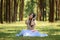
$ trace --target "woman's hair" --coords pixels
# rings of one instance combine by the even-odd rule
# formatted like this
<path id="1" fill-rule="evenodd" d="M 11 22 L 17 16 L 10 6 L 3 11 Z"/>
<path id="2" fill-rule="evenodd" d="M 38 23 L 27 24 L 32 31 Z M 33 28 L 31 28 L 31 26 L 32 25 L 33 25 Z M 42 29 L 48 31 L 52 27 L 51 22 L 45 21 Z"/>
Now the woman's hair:
<path id="1" fill-rule="evenodd" d="M 30 13 L 29 16 L 33 14 L 33 18 L 37 17 L 36 16 L 35 13 Z M 33 20 L 30 20 L 29 25 L 31 25 L 32 28 L 31 21 Z"/>
<path id="2" fill-rule="evenodd" d="M 29 16 L 33 14 L 33 18 L 37 17 L 36 16 L 35 13 L 30 13 Z"/>

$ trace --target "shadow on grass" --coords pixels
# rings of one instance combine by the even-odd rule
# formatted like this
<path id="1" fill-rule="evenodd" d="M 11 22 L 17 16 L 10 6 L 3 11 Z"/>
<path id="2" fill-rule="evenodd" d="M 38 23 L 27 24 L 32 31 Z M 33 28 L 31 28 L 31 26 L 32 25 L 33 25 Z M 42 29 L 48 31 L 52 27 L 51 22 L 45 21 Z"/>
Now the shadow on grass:
<path id="1" fill-rule="evenodd" d="M 48 29 L 44 30 L 44 29 L 40 31 L 47 32 L 48 32 L 48 35 L 54 34 L 58 32 L 60 32 L 60 29 Z"/>
<path id="2" fill-rule="evenodd" d="M 0 38 L 10 37 L 14 37 L 16 33 L 6 33 L 0 32 Z"/>
<path id="3" fill-rule="evenodd" d="M 10 31 L 15 31 L 17 33 L 8 33 L 0 32 L 0 40 L 60 40 L 60 35 L 50 35 L 46 37 L 21 37 L 23 36 L 18 37 L 14 36 L 22 30 L 7 30 Z M 41 30 L 45 32 L 46 31 L 49 33 L 47 34 L 53 34 L 53 33 L 58 31 L 59 33 L 60 29 L 48 29 L 50 30 Z"/>
<path id="4" fill-rule="evenodd" d="M 60 25 L 57 25 L 57 27 L 60 27 Z"/>
<path id="5" fill-rule="evenodd" d="M 45 28 L 45 29 L 44 28 L 38 28 L 38 30 L 43 32 L 48 32 L 48 34 L 49 36 L 46 37 L 21 37 L 21 36 L 19 37 L 14 36 L 18 33 L 22 31 L 19 29 L 20 27 L 19 26 L 18 27 L 13 27 L 13 28 L 17 28 L 14 30 L 11 29 L 11 30 L 7 30 L 8 32 L 13 32 L 13 33 L 4 33 L 4 32 L 0 32 L 0 40 L 60 40 L 60 35 L 51 35 L 51 34 L 54 34 L 55 32 L 60 32 L 60 29 L 49 29 L 49 28 Z M 12 27 L 6 27 L 6 28 L 12 28 Z M 3 29 L 3 28 L 0 28 L 0 29 Z M 22 29 L 23 27 L 21 27 Z M 18 29 L 18 30 L 15 30 Z M 5 28 L 4 28 L 5 29 Z M 15 32 L 15 33 L 14 33 Z"/>
<path id="6" fill-rule="evenodd" d="M 17 33 L 21 32 L 21 30 L 7 30 L 6 34 L 5 32 L 0 32 L 0 38 L 8 37 L 12 37 L 16 36 Z M 1 29 L 2 29 L 2 28 L 1 27 Z M 10 34 L 10 32 L 11 32 L 11 33 Z"/>
<path id="7" fill-rule="evenodd" d="M 7 40 L 60 40 L 60 35 L 50 35 L 46 37 L 20 37 L 22 36 L 18 37 L 6 37 L 2 39 Z M 1 37 L 0 40 L 2 40 Z"/>
<path id="8" fill-rule="evenodd" d="M 5 28 L 0 28 L 0 29 L 4 29 Z"/>

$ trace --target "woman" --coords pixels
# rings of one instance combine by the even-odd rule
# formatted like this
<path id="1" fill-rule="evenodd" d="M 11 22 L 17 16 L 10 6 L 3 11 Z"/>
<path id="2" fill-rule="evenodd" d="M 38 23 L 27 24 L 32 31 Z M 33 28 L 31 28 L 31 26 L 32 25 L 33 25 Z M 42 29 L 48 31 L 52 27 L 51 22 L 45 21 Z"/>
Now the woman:
<path id="1" fill-rule="evenodd" d="M 35 21 L 36 15 L 34 13 L 30 13 L 28 18 L 29 19 L 25 21 L 26 25 L 27 25 L 27 29 L 32 30 L 34 30 L 34 27 L 36 23 Z"/>
<path id="2" fill-rule="evenodd" d="M 27 30 L 23 30 L 18 34 L 15 36 L 26 36 L 35 37 L 36 36 L 40 37 L 49 36 L 46 34 L 42 34 L 36 30 L 34 30 L 34 27 L 36 23 L 35 22 L 36 15 L 33 13 L 32 12 L 29 16 L 28 20 L 25 21 L 25 22 L 27 25 Z"/>

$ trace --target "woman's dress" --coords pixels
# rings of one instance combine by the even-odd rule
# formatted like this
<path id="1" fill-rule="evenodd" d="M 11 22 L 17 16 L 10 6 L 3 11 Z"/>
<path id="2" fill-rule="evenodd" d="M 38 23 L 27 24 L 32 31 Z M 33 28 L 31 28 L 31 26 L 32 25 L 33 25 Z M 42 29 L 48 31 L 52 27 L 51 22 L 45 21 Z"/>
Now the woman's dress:
<path id="1" fill-rule="evenodd" d="M 35 30 L 23 30 L 19 33 L 15 35 L 18 36 L 24 36 L 35 37 L 42 37 L 49 36 L 47 34 L 43 34 Z"/>

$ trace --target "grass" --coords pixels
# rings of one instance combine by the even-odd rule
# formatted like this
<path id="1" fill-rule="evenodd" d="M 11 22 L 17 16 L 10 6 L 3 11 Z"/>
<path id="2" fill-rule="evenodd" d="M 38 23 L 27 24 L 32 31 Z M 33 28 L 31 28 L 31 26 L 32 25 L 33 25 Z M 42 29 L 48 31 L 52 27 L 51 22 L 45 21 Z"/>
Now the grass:
<path id="1" fill-rule="evenodd" d="M 60 21 L 58 22 L 51 23 L 47 22 L 38 22 L 37 20 L 37 26 L 36 24 L 35 30 L 37 30 L 42 33 L 47 33 L 49 35 L 46 37 L 21 37 L 23 36 L 18 37 L 14 36 L 21 31 L 21 30 L 26 29 L 26 25 L 23 20 L 22 22 L 21 22 L 12 23 L 8 24 L 10 23 L 4 24 L 0 24 L 0 40 L 60 40 Z"/>

